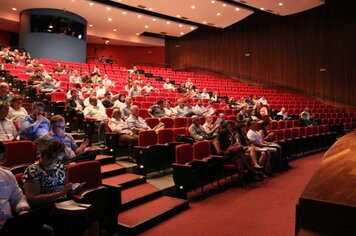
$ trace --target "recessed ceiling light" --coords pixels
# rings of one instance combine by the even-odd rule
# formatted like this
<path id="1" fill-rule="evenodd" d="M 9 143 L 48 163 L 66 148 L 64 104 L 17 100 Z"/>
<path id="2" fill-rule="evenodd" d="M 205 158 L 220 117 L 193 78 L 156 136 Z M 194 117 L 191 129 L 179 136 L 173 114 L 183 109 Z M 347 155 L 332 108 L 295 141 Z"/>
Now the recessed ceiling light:
<path id="1" fill-rule="evenodd" d="M 182 35 L 184 35 L 184 32 L 179 33 Z"/>
<path id="2" fill-rule="evenodd" d="M 108 21 L 112 21 L 112 18 L 108 18 Z"/>
<path id="3" fill-rule="evenodd" d="M 264 10 L 264 8 L 260 8 L 260 10 Z"/>
<path id="4" fill-rule="evenodd" d="M 15 8 L 12 8 L 13 11 L 17 11 L 17 8 L 13 7 Z"/>
<path id="5" fill-rule="evenodd" d="M 125 14 L 123 15 L 127 14 L 124 10 L 122 13 L 123 14 Z"/>
<path id="6" fill-rule="evenodd" d="M 107 7 L 106 10 L 109 11 L 112 9 L 109 7 Z"/>
<path id="7" fill-rule="evenodd" d="M 166 24 L 170 24 L 172 22 L 168 21 L 167 20 Z"/>
<path id="8" fill-rule="evenodd" d="M 89 6 L 93 6 L 95 4 L 91 2 L 90 1 Z"/>
<path id="9" fill-rule="evenodd" d="M 152 8 L 148 8 L 148 10 L 152 11 L 154 9 Z"/>
<path id="10" fill-rule="evenodd" d="M 283 6 L 283 3 L 281 2 L 277 4 L 280 6 Z"/>
<path id="11" fill-rule="evenodd" d="M 179 13 L 178 15 L 175 16 L 179 18 L 180 18 L 180 17 Z"/>
<path id="12" fill-rule="evenodd" d="M 179 24 L 179 27 L 183 27 L 183 25 L 181 24 Z"/>
<path id="13" fill-rule="evenodd" d="M 215 2 L 216 1 L 212 0 L 211 3 L 214 4 Z"/>
<path id="14" fill-rule="evenodd" d="M 221 6 L 225 7 L 228 5 L 224 4 Z"/>
<path id="15" fill-rule="evenodd" d="M 142 18 L 142 15 L 139 15 L 136 17 L 141 18 Z"/>
<path id="16" fill-rule="evenodd" d="M 204 21 L 203 20 L 203 24 L 206 24 L 208 22 Z"/>
<path id="17" fill-rule="evenodd" d="M 147 25 L 143 26 L 146 28 L 149 28 L 149 26 Z"/>
<path id="18" fill-rule="evenodd" d="M 89 24 L 89 27 L 93 27 L 93 25 L 91 24 Z"/>
<path id="19" fill-rule="evenodd" d="M 137 36 L 141 35 L 139 34 L 141 33 L 136 33 Z"/>
<path id="20" fill-rule="evenodd" d="M 153 17 L 152 21 L 156 21 L 158 19 L 154 18 Z"/>
<path id="21" fill-rule="evenodd" d="M 106 39 L 105 44 L 107 44 L 111 41 L 107 40 Z"/>
<path id="22" fill-rule="evenodd" d="M 240 9 L 239 8 L 235 8 L 235 11 L 239 11 Z"/>
<path id="23" fill-rule="evenodd" d="M 218 16 L 220 16 L 222 14 L 218 12 L 217 15 Z"/>
<path id="24" fill-rule="evenodd" d="M 189 28 L 192 30 L 194 30 L 196 28 L 192 26 L 192 27 Z"/>
<path id="25" fill-rule="evenodd" d="M 118 29 L 113 29 L 114 32 L 118 31 L 116 30 Z"/>
<path id="26" fill-rule="evenodd" d="M 191 9 L 195 9 L 195 6 L 193 5 L 192 4 Z"/>

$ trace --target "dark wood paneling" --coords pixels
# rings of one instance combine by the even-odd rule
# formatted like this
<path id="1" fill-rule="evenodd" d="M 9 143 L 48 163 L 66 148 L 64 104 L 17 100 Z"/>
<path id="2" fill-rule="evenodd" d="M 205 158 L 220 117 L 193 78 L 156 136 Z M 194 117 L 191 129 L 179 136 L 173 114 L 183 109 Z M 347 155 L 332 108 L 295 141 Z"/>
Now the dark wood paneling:
<path id="1" fill-rule="evenodd" d="M 355 2 L 351 0 L 328 0 L 323 6 L 301 13 L 283 17 L 261 12 L 257 12 L 240 22 L 223 30 L 219 29 L 204 28 L 178 39 L 166 39 L 166 63 L 171 65 L 175 69 L 203 68 L 209 70 L 216 71 L 231 75 L 240 75 L 272 86 L 276 85 L 298 91 L 342 105 L 356 107 L 355 47 L 356 26 L 355 22 L 356 11 Z M 327 70 L 321 73 L 322 68 Z M 250 56 L 246 57 L 247 52 Z"/>

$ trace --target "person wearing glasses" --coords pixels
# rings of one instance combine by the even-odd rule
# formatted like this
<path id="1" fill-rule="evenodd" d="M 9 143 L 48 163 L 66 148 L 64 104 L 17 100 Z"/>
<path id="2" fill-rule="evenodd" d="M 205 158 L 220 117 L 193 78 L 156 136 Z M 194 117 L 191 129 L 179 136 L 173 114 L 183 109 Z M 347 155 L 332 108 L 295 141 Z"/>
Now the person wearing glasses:
<path id="1" fill-rule="evenodd" d="M 41 136 L 45 135 L 46 134 L 51 130 L 50 121 L 45 117 L 44 116 L 44 111 L 45 105 L 41 102 L 34 102 L 32 105 L 32 110 L 31 114 L 21 118 L 19 123 L 19 127 L 20 137 L 23 139 L 30 140 L 34 140 Z"/>
<path id="2" fill-rule="evenodd" d="M 77 144 L 76 145 L 74 138 L 69 134 L 65 132 L 65 120 L 62 116 L 58 115 L 52 116 L 50 121 L 51 127 L 51 131 L 45 135 L 38 138 L 35 142 L 39 150 L 46 145 L 50 141 L 57 141 L 63 144 L 65 148 L 65 151 L 69 159 L 82 160 L 94 160 L 96 155 L 96 151 L 84 151 L 89 144 L 89 139 L 85 138 L 79 147 Z"/>

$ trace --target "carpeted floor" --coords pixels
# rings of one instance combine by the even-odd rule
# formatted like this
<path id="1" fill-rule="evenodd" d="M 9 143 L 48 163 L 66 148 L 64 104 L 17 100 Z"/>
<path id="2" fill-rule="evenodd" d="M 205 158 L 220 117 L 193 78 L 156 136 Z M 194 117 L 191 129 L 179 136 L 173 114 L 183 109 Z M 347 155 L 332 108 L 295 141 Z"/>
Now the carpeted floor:
<path id="1" fill-rule="evenodd" d="M 193 198 L 189 209 L 145 232 L 141 235 L 167 235 L 171 236 L 176 235 L 225 235 L 245 235 L 252 236 L 257 235 L 270 236 L 293 236 L 295 227 L 295 206 L 304 188 L 317 168 L 324 153 L 320 153 L 306 157 L 291 162 L 292 169 L 260 182 L 256 182 L 249 184 L 246 188 L 232 187 L 225 188 L 204 198 Z"/>

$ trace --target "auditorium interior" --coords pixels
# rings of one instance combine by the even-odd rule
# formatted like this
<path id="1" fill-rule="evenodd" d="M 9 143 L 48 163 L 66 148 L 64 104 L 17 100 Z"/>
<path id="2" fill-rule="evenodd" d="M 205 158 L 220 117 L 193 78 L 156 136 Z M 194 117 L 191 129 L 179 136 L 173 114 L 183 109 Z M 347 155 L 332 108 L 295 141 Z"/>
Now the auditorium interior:
<path id="1" fill-rule="evenodd" d="M 91 235 L 110 236 L 133 235 L 291 235 L 306 236 L 329 235 L 356 235 L 356 68 L 356 3 L 351 0 L 197 0 L 163 1 L 145 0 L 56 0 L 46 1 L 0 0 L 0 235 Z"/>

